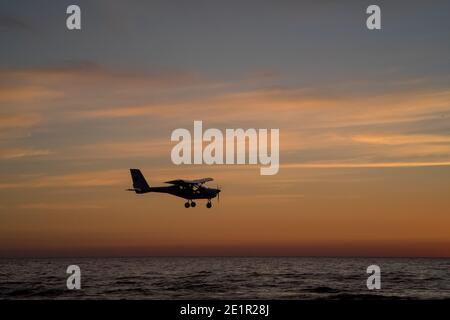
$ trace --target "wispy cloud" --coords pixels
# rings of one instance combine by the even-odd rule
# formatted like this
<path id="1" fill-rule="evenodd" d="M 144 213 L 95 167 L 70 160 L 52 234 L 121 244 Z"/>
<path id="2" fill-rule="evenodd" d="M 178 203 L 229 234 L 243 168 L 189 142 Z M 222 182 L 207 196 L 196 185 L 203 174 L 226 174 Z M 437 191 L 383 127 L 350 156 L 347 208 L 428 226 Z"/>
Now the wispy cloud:
<path id="1" fill-rule="evenodd" d="M 139 70 L 131 70 L 116 68 L 109 68 L 93 62 L 86 61 L 53 67 L 49 67 L 25 69 L 4 69 L 0 70 L 0 76 L 2 77 L 4 85 L 3 89 L 5 95 L 11 96 L 20 89 L 27 88 L 45 88 L 50 91 L 59 90 L 69 92 L 73 89 L 83 88 L 87 90 L 98 90 L 98 88 L 110 88 L 110 92 L 115 94 L 121 91 L 134 88 L 141 90 L 151 90 L 165 88 L 172 88 L 190 86 L 206 82 L 206 80 L 196 73 L 184 70 L 168 69 L 156 69 L 143 71 Z"/>
<path id="2" fill-rule="evenodd" d="M 422 167 L 445 166 L 450 166 L 450 161 L 446 161 L 442 162 L 382 162 L 352 163 L 302 163 L 296 163 L 282 164 L 281 168 L 291 169 L 302 168 L 318 169 L 337 168 L 399 168 Z"/>
<path id="3" fill-rule="evenodd" d="M 429 91 L 410 93 L 396 93 L 367 97 L 335 95 L 315 90 L 278 88 L 269 88 L 258 90 L 224 93 L 204 98 L 190 98 L 185 101 L 180 101 L 150 104 L 138 106 L 134 105 L 95 108 L 90 110 L 75 112 L 74 115 L 83 118 L 137 118 L 141 117 L 158 118 L 166 118 L 176 121 L 185 119 L 185 110 L 189 110 L 191 118 L 202 119 L 211 123 L 237 121 L 268 122 L 283 125 L 284 129 L 295 127 L 304 129 L 319 128 L 325 129 L 358 126 L 373 126 L 383 124 L 392 124 L 418 121 L 428 119 L 438 119 L 450 112 L 450 91 Z"/>
<path id="4" fill-rule="evenodd" d="M 356 135 L 352 137 L 353 141 L 365 143 L 369 144 L 384 145 L 396 145 L 413 144 L 436 143 L 450 143 L 450 135 L 424 135 L 419 134 L 401 135 L 397 134 L 391 135 L 386 134 L 378 135 L 370 134 L 372 135 Z"/>
<path id="5" fill-rule="evenodd" d="M 28 103 L 33 102 L 37 100 L 46 100 L 61 97 L 63 97 L 63 92 L 37 85 L 20 85 L 22 86 L 4 87 L 0 87 L 0 103 Z"/>
<path id="6" fill-rule="evenodd" d="M 152 105 L 147 106 L 132 106 L 115 108 L 105 109 L 91 110 L 71 113 L 74 117 L 94 119 L 121 118 L 137 117 L 148 116 L 155 116 L 162 117 L 167 114 L 168 106 Z"/>
<path id="7" fill-rule="evenodd" d="M 0 15 L 0 31 L 1 29 L 10 30 L 32 30 L 32 28 L 30 24 L 24 20 L 18 17 L 9 15 Z"/>
<path id="8" fill-rule="evenodd" d="M 22 179 L 18 179 L 14 182 L 0 183 L 0 189 L 25 188 L 58 188 L 62 189 L 66 188 L 87 187 L 96 187 L 116 185 L 129 185 L 125 183 L 128 179 L 126 170 L 106 170 L 102 171 L 94 171 L 78 173 L 73 173 L 57 175 L 47 175 L 33 176 L 29 178 Z"/>
<path id="9" fill-rule="evenodd" d="M 7 129 L 16 128 L 29 127 L 33 126 L 37 124 L 41 121 L 41 117 L 39 115 L 35 114 L 18 114 L 14 115 L 0 115 L 0 129 Z"/>
<path id="10" fill-rule="evenodd" d="M 28 149 L 15 148 L 11 149 L 0 149 L 0 159 L 7 160 L 22 158 L 28 157 L 45 156 L 50 154 L 51 152 L 48 150 L 32 149 Z"/>
<path id="11" fill-rule="evenodd" d="M 20 209 L 33 210 L 54 210 L 58 211 L 73 210 L 100 209 L 104 208 L 103 207 L 103 206 L 95 204 L 65 203 L 26 203 L 18 205 L 19 210 Z"/>
<path id="12" fill-rule="evenodd" d="M 63 153 L 55 155 L 54 159 L 64 159 L 68 160 L 87 159 L 124 159 L 147 158 L 155 158 L 162 157 L 167 158 L 170 156 L 171 142 L 168 137 L 167 139 L 150 139 L 142 141 L 136 141 L 132 140 L 128 141 L 106 142 L 96 142 L 91 144 L 76 146 L 71 146 L 65 149 Z"/>

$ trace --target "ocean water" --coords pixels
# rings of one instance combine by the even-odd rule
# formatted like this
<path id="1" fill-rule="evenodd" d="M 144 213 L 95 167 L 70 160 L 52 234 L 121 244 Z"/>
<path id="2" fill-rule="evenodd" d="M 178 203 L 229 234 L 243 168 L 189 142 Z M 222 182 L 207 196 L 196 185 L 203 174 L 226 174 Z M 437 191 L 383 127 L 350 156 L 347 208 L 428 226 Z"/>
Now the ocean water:
<path id="1" fill-rule="evenodd" d="M 0 299 L 338 299 L 450 299 L 450 259 L 402 258 L 352 258 L 238 257 L 152 257 L 150 258 L 97 258 L 21 259 L 0 259 Z M 68 290 L 66 286 L 67 265 L 77 264 L 81 269 L 81 290 Z M 381 267 L 381 290 L 368 290 L 366 284 L 367 277 L 366 268 L 373 263 Z"/>

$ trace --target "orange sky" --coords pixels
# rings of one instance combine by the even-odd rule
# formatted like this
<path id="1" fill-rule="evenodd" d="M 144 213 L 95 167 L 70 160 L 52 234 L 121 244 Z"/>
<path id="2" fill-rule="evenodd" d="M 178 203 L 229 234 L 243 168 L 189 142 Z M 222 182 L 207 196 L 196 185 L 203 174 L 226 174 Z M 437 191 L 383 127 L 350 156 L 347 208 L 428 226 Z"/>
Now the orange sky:
<path id="1" fill-rule="evenodd" d="M 331 18 L 330 23 L 337 26 L 301 50 L 288 40 L 296 18 L 282 9 L 274 19 L 282 30 L 270 28 L 265 33 L 283 31 L 284 38 L 271 39 L 281 49 L 275 53 L 261 50 L 265 42 L 255 36 L 248 45 L 246 30 L 230 46 L 242 54 L 231 57 L 208 53 L 232 38 L 210 36 L 199 20 L 186 18 L 187 29 L 159 29 L 150 35 L 142 31 L 126 16 L 123 21 L 124 29 L 117 30 L 116 38 L 129 45 L 107 51 L 115 42 L 107 36 L 97 45 L 95 35 L 105 35 L 101 22 L 109 24 L 117 12 L 110 8 L 91 30 L 77 38 L 48 29 L 38 31 L 54 35 L 43 41 L 53 50 L 42 48 L 31 40 L 31 31 L 11 26 L 0 37 L 15 36 L 11 52 L 21 52 L 25 55 L 1 56 L 0 79 L 0 256 L 219 255 L 450 256 L 450 121 L 450 73 L 447 67 L 438 66 L 440 55 L 448 57 L 449 49 L 442 41 L 449 32 L 428 26 L 426 32 L 435 36 L 420 52 L 410 49 L 421 47 L 420 36 L 404 39 L 404 27 L 392 26 L 390 37 L 373 36 L 373 47 L 366 42 L 368 35 L 356 27 L 359 17 L 351 27 Z M 174 166 L 170 160 L 170 133 L 177 128 L 193 129 L 193 120 L 202 120 L 204 128 L 280 128 L 280 172 L 274 176 L 260 176 L 259 166 L 215 165 Z M 171 179 L 213 177 L 222 189 L 220 202 L 208 211 L 201 200 L 195 209 L 184 209 L 183 199 L 161 194 L 138 195 L 123 191 L 131 186 L 128 168 L 141 168 L 151 187 Z M 197 53 L 204 58 L 197 61 L 193 51 L 171 49 L 164 39 L 190 46 L 178 32 L 194 32 L 209 39 L 211 46 Z M 64 46 L 70 39 L 88 51 L 70 51 Z M 139 40 L 151 36 L 159 39 L 133 50 Z M 334 59 L 321 55 L 331 42 Z M 303 30 L 299 37 L 316 39 L 313 31 Z M 367 43 L 357 51 L 348 46 L 355 43 Z M 346 44 L 333 43 L 333 33 Z M 327 13 L 312 7 L 314 14 Z M 155 47 L 168 55 L 157 55 Z M 260 11 L 255 16 L 274 13 Z M 175 35 L 166 39 L 164 31 Z M 250 57 L 244 54 L 251 51 L 257 55 Z M 31 52 L 42 58 L 37 62 Z"/>

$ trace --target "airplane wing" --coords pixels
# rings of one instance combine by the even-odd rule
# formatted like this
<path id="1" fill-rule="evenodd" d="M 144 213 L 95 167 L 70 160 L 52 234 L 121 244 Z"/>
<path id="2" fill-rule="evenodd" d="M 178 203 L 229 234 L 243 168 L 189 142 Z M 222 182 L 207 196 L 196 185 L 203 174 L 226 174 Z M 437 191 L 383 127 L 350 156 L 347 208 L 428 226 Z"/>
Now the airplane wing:
<path id="1" fill-rule="evenodd" d="M 165 182 L 166 183 L 176 185 L 200 185 L 210 181 L 213 181 L 213 178 L 204 178 L 200 179 L 192 180 L 187 180 L 181 179 L 173 180 Z"/>

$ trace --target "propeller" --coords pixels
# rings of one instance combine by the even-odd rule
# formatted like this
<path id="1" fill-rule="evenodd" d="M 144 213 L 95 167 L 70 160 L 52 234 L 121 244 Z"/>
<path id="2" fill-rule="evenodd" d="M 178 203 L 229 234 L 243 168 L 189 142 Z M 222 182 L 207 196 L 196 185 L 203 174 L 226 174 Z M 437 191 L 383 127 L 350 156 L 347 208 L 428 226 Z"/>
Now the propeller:
<path id="1" fill-rule="evenodd" d="M 219 192 L 217 194 L 217 198 L 219 204 L 220 202 L 220 190 L 221 192 L 219 185 L 217 185 L 216 188 Z"/>

